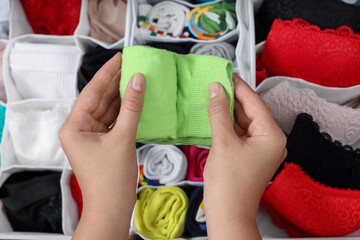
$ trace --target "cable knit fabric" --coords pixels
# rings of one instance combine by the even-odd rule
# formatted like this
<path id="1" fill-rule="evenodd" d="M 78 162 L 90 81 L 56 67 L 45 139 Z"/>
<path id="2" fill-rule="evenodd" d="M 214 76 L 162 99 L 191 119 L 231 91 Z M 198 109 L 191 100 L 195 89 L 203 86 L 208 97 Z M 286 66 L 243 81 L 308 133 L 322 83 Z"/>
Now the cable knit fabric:
<path id="1" fill-rule="evenodd" d="M 74 32 L 79 22 L 81 4 L 81 0 L 59 0 L 55 1 L 51 0 L 21 0 L 26 16 L 34 32 L 38 34 L 61 35 L 72 35 Z"/>
<path id="2" fill-rule="evenodd" d="M 15 155 L 16 161 L 11 164 L 15 164 L 41 166 L 63 166 L 66 161 L 66 157 L 60 145 L 58 136 L 58 132 L 71 110 L 71 106 L 70 102 L 53 104 L 50 108 L 48 103 L 42 103 L 46 106 L 41 106 L 40 104 L 31 102 L 20 103 L 9 106 L 7 116 L 9 119 L 8 123 L 9 139 Z"/>
<path id="3" fill-rule="evenodd" d="M 89 36 L 104 41 L 108 43 L 114 43 L 124 37 L 125 33 L 126 9 L 126 1 L 122 0 L 105 0 L 101 1 L 97 0 L 88 0 L 88 13 L 90 29 Z"/>
<path id="4" fill-rule="evenodd" d="M 78 89 L 80 93 L 82 90 L 86 85 L 93 77 L 98 70 L 111 58 L 118 52 L 122 52 L 122 49 L 107 49 L 100 47 L 102 46 L 97 46 L 97 47 L 89 49 L 84 55 L 82 60 L 82 64 L 78 72 Z"/>
<path id="5" fill-rule="evenodd" d="M 205 219 L 200 219 L 198 215 L 199 211 L 200 210 L 198 209 L 203 210 L 203 187 L 196 187 L 191 193 L 189 199 L 189 207 L 186 214 L 186 222 L 185 220 L 186 227 L 186 231 L 185 235 L 189 236 L 190 237 L 196 237 L 207 236 L 207 231 Z"/>
<path id="6" fill-rule="evenodd" d="M 146 86 L 145 99 L 137 133 L 137 141 L 142 142 L 149 142 L 163 144 L 168 144 L 181 143 L 189 145 L 211 145 L 211 129 L 208 114 L 209 90 L 210 82 L 217 81 L 224 87 L 227 97 L 232 120 L 233 118 L 234 92 L 232 79 L 233 63 L 225 59 L 213 56 L 196 55 L 194 54 L 182 55 L 167 51 L 143 46 L 133 46 L 124 48 L 122 66 L 122 74 L 120 84 L 120 94 L 123 99 L 126 88 L 132 75 L 136 73 L 143 73 L 146 79 Z"/>
<path id="7" fill-rule="evenodd" d="M 62 207 L 60 183 L 61 173 L 59 172 L 43 171 L 25 171 L 14 173 L 5 181 L 0 190 L 0 197 L 11 225 L 14 231 L 39 232 L 62 233 Z"/>
<path id="8" fill-rule="evenodd" d="M 328 29 L 326 28 L 336 29 L 344 25 L 348 26 L 353 29 L 355 33 L 360 33 L 360 6 L 351 5 L 337 0 L 324 0 L 320 1 L 304 0 L 279 0 L 275 1 L 271 0 L 264 0 L 256 16 L 256 41 L 257 43 L 265 40 L 267 35 L 274 20 L 277 18 L 284 20 L 291 20 L 295 18 L 301 18 L 313 24 L 317 25 L 322 29 Z"/>
<path id="9" fill-rule="evenodd" d="M 336 30 L 328 29 L 322 31 L 317 25 L 310 25 L 307 21 L 300 19 L 288 20 L 284 21 L 276 19 L 273 24 L 265 44 L 263 53 L 261 57 L 261 61 L 266 71 L 267 77 L 274 76 L 286 76 L 300 78 L 310 82 L 329 87 L 348 87 L 360 84 L 360 34 L 354 34 L 352 29 L 347 26 L 340 27 Z M 260 84 L 264 79 L 257 78 L 257 84 Z"/>
<path id="10" fill-rule="evenodd" d="M 186 28 L 188 16 L 190 11 L 189 8 L 181 4 L 171 1 L 162 1 L 153 6 L 149 4 L 139 4 L 138 15 L 138 25 L 140 29 L 140 33 L 145 36 L 170 37 L 174 37 L 185 38 L 189 36 Z"/>
<path id="11" fill-rule="evenodd" d="M 328 133 L 333 139 L 338 141 L 345 145 L 350 145 L 356 148 L 360 148 L 360 109 L 355 109 L 338 105 L 334 103 L 328 102 L 324 99 L 320 98 L 310 89 L 301 89 L 293 87 L 287 82 L 282 82 L 273 88 L 260 94 L 262 98 L 270 110 L 277 123 L 287 136 L 289 135 L 294 125 L 297 115 L 304 112 L 313 116 L 314 120 L 320 126 L 320 131 Z"/>
<path id="12" fill-rule="evenodd" d="M 3 73 L 3 55 L 7 44 L 0 42 L 0 100 L 6 103 L 7 101 L 7 99 L 5 89 Z"/>
<path id="13" fill-rule="evenodd" d="M 13 80 L 20 95 L 23 99 L 34 98 L 44 98 L 48 99 L 67 98 L 72 98 L 76 97 L 76 77 L 77 69 L 80 53 L 75 46 L 66 45 L 44 44 L 22 43 L 16 42 L 11 50 L 9 62 L 11 75 Z"/>
<path id="14" fill-rule="evenodd" d="M 9 37 L 9 18 L 11 7 L 11 1 L 9 0 L 3 0 L 1 1 L 0 2 L 0 39 L 8 39 Z M 1 49 L 1 45 L 0 47 Z"/>
<path id="15" fill-rule="evenodd" d="M 230 61 L 234 61 L 235 57 L 235 47 L 232 45 L 226 42 L 220 42 L 218 43 L 200 43 L 196 44 L 191 48 L 190 53 L 202 55 L 209 55 L 221 57 L 226 59 Z"/>
<path id="16" fill-rule="evenodd" d="M 78 207 L 78 214 L 79 218 L 81 217 L 82 213 L 83 206 L 83 202 L 81 190 L 76 178 L 75 174 L 72 174 L 71 178 L 70 176 L 70 183 L 71 191 L 72 195 L 76 202 Z"/>
<path id="17" fill-rule="evenodd" d="M 293 129 L 288 138 L 287 145 L 287 149 L 288 153 L 285 161 L 294 163 L 300 166 L 305 172 L 309 176 L 316 181 L 327 186 L 348 189 L 346 188 L 360 190 L 360 180 L 358 176 L 360 171 L 360 149 L 355 150 L 348 146 L 343 146 L 338 142 L 333 142 L 330 136 L 326 133 L 321 133 L 317 124 L 309 114 L 303 113 L 298 115 Z"/>
<path id="18" fill-rule="evenodd" d="M 134 218 L 136 230 L 146 238 L 155 239 L 172 239 L 181 237 L 185 228 L 185 217 L 189 202 L 187 195 L 181 188 L 175 187 L 160 187 L 159 189 L 147 188 L 143 189 L 138 195 L 138 200 L 136 201 Z"/>
<path id="19" fill-rule="evenodd" d="M 207 158 L 209 154 L 210 150 L 211 149 L 203 149 L 195 146 L 185 145 L 187 146 L 182 146 L 182 149 L 186 157 L 188 162 L 188 166 L 187 170 L 186 175 L 187 180 L 192 181 L 199 182 L 203 182 L 203 173 Z"/>
<path id="20" fill-rule="evenodd" d="M 191 10 L 189 17 L 188 25 L 190 33 L 196 38 L 203 40 L 214 40 L 227 34 L 235 29 L 237 24 L 237 19 L 234 2 L 225 2 L 216 3 L 203 6 L 197 7 Z"/>
<path id="21" fill-rule="evenodd" d="M 308 236 L 319 236 L 326 237 L 343 236 L 352 233 L 360 228 L 360 190 L 339 189 L 326 186 L 315 181 L 303 172 L 301 168 L 293 163 L 286 163 L 283 169 L 264 193 L 262 197 L 261 204 L 271 215 L 274 211 L 285 219 L 290 223 L 308 234 Z M 304 237 L 298 232 L 290 231 L 291 237 Z M 272 215 L 273 219 L 276 224 L 279 222 L 275 215 Z"/>
<path id="22" fill-rule="evenodd" d="M 167 185 L 176 183 L 181 181 L 185 179 L 186 172 L 187 168 L 187 162 L 186 157 L 182 151 L 178 147 L 171 145 L 163 145 L 147 144 L 137 149 L 137 155 L 138 163 L 140 171 L 139 184 L 142 185 Z"/>

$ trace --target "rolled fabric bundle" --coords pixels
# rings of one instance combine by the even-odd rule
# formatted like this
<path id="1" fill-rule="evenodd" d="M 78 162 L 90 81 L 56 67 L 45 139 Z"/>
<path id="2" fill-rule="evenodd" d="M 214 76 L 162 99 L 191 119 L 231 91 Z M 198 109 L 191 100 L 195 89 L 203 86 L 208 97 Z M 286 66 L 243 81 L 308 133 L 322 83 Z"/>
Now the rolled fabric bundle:
<path id="1" fill-rule="evenodd" d="M 186 214 L 186 218 L 185 222 L 186 228 L 186 234 L 190 237 L 194 237 L 207 236 L 207 230 L 206 223 L 205 214 L 203 206 L 203 187 L 199 187 L 194 190 L 191 193 L 189 200 L 189 207 Z"/>
<path id="2" fill-rule="evenodd" d="M 108 43 L 113 43 L 123 38 L 125 34 L 126 8 L 126 0 L 101 0 L 103 1 L 95 0 L 88 0 L 88 11 L 89 23 L 90 27 L 89 36 L 90 36 Z"/>
<path id="3" fill-rule="evenodd" d="M 182 149 L 186 157 L 188 162 L 188 166 L 187 170 L 186 175 L 187 180 L 192 181 L 199 182 L 203 182 L 203 173 L 206 161 L 210 151 L 210 149 L 203 149 L 195 146 L 187 145 L 186 146 L 182 146 Z"/>
<path id="4" fill-rule="evenodd" d="M 186 213 L 189 203 L 186 193 L 179 187 L 161 187 L 157 189 L 148 188 L 143 189 L 138 195 L 138 199 L 135 206 L 135 214 L 134 218 L 136 230 L 145 237 L 151 239 L 172 239 L 181 237 L 185 228 L 185 221 Z"/>
<path id="5" fill-rule="evenodd" d="M 61 172 L 41 171 L 25 171 L 15 173 L 6 179 L 0 190 L 0 197 L 11 225 L 14 231 L 41 232 L 62 233 L 62 207 L 60 181 L 61 176 Z"/>
<path id="6" fill-rule="evenodd" d="M 185 38 L 189 36 L 189 33 L 185 30 L 187 30 L 187 19 L 190 11 L 189 8 L 181 4 L 171 1 L 162 1 L 157 4 L 153 6 L 146 4 L 139 4 L 139 10 L 138 25 L 140 28 L 142 34 L 150 36 L 167 37 L 174 37 Z"/>
<path id="7" fill-rule="evenodd" d="M 76 85 L 75 85 L 78 62 L 80 55 L 80 53 L 75 46 L 67 45 L 27 43 L 16 42 L 10 52 L 9 63 L 12 79 L 20 96 L 24 99 L 33 98 L 45 98 L 49 99 L 66 98 L 72 98 L 76 97 Z"/>
<path id="8" fill-rule="evenodd" d="M 235 29 L 237 24 L 237 19 L 234 2 L 220 2 L 222 3 L 217 3 L 194 8 L 189 15 L 188 27 L 191 34 L 195 37 L 202 40 L 214 40 L 225 35 Z"/>
<path id="9" fill-rule="evenodd" d="M 76 178 L 75 174 L 72 174 L 71 179 L 70 177 L 70 182 L 71 192 L 73 197 L 77 203 L 78 209 L 78 214 L 79 218 L 80 218 L 82 214 L 83 204 L 82 193 L 79 185 Z"/>
<path id="10" fill-rule="evenodd" d="M 156 186 L 161 185 L 167 185 L 176 183 L 181 181 L 185 179 L 186 172 L 187 168 L 187 162 L 186 157 L 182 151 L 175 146 L 171 145 L 163 145 L 147 144 L 137 149 L 137 157 L 140 169 L 140 173 L 139 184 L 144 185 L 152 185 Z"/>
<path id="11" fill-rule="evenodd" d="M 7 99 L 5 89 L 3 73 L 3 55 L 7 44 L 0 42 L 0 100 L 4 102 L 5 104 L 7 101 Z"/>
<path id="12" fill-rule="evenodd" d="M 82 90 L 86 85 L 93 77 L 98 70 L 112 57 L 118 52 L 122 52 L 122 49 L 106 49 L 100 46 L 97 46 L 97 47 L 89 49 L 84 55 L 82 60 L 82 64 L 78 72 L 78 89 L 80 93 Z"/>
<path id="13" fill-rule="evenodd" d="M 60 0 L 56 1 L 50 0 L 43 0 L 40 2 L 37 0 L 21 0 L 26 16 L 35 34 L 65 35 L 72 35 L 78 25 L 80 17 L 81 0 Z"/>
<path id="14" fill-rule="evenodd" d="M 235 57 L 235 47 L 232 45 L 226 42 L 220 42 L 218 43 L 198 43 L 193 46 L 190 51 L 190 53 L 201 55 L 209 55 L 221 57 L 229 60 L 230 61 L 234 61 Z"/>
<path id="15" fill-rule="evenodd" d="M 9 17 L 11 8 L 10 3 L 12 1 L 8 0 L 4 0 L 0 1 L 0 39 L 8 39 L 9 37 Z M 0 51 L 2 51 L 1 49 Z"/>

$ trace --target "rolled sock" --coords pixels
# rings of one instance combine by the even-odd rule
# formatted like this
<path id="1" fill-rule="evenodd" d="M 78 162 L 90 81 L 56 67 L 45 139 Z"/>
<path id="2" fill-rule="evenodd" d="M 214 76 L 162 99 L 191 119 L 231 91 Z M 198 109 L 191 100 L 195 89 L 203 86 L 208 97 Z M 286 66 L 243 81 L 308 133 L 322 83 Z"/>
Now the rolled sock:
<path id="1" fill-rule="evenodd" d="M 235 47 L 232 45 L 226 42 L 220 42 L 218 43 L 200 43 L 196 44 L 191 48 L 190 53 L 202 55 L 209 55 L 221 57 L 226 59 L 230 61 L 234 61 L 235 57 Z"/>
<path id="2" fill-rule="evenodd" d="M 9 178 L 6 179 L 0 190 L 0 197 L 10 223 L 14 231 L 37 232 L 62 233 L 62 207 L 60 183 L 61 173 L 59 172 L 43 171 L 25 171 L 12 174 Z"/>
<path id="3" fill-rule="evenodd" d="M 194 8 L 189 14 L 189 18 L 188 25 L 190 33 L 196 38 L 203 40 L 214 40 L 225 35 L 230 32 L 236 29 L 237 22 L 237 18 L 235 8 L 235 2 L 222 2 L 220 3 L 216 3 Z"/>
<path id="4" fill-rule="evenodd" d="M 4 102 L 5 104 L 7 101 L 7 99 L 5 89 L 3 73 L 3 56 L 6 46 L 6 44 L 0 42 L 0 100 Z"/>
<path id="5" fill-rule="evenodd" d="M 122 52 L 122 49 L 107 49 L 101 47 L 101 46 L 97 46 L 99 47 L 89 49 L 84 55 L 82 60 L 82 64 L 78 72 L 78 89 L 80 93 L 82 90 L 86 85 L 93 77 L 98 70 L 111 58 L 118 52 Z"/>
<path id="6" fill-rule="evenodd" d="M 72 101 L 67 101 L 55 103 L 44 102 L 42 105 L 37 102 L 21 102 L 9 106 L 7 110 L 9 119 L 8 125 L 9 135 L 9 140 L 13 148 L 16 160 L 13 164 L 41 166 L 63 166 L 67 159 L 60 145 L 58 134 L 60 129 L 71 110 L 72 106 Z"/>
<path id="7" fill-rule="evenodd" d="M 34 98 L 56 99 L 61 98 L 72 98 L 76 97 L 76 74 L 80 53 L 75 46 L 63 45 L 42 44 L 22 43 L 15 43 L 15 44 L 10 53 L 10 72 L 17 89 L 20 95 L 23 99 Z"/>
<path id="8" fill-rule="evenodd" d="M 128 83 L 132 75 L 139 72 L 145 75 L 147 85 L 145 95 L 145 99 L 137 133 L 137 141 L 165 144 L 181 143 L 189 145 L 211 145 L 211 130 L 208 116 L 209 88 L 211 82 L 216 81 L 220 83 L 224 88 L 228 100 L 231 117 L 233 120 L 233 105 L 234 101 L 232 76 L 233 66 L 231 62 L 220 57 L 189 54 L 190 55 L 180 55 L 164 50 L 141 46 L 125 47 L 123 52 L 122 73 L 120 84 L 120 89 L 121 97 L 123 98 Z"/>
<path id="9" fill-rule="evenodd" d="M 182 151 L 175 146 L 171 145 L 163 145 L 147 144 L 137 149 L 137 156 L 139 164 L 140 172 L 140 176 L 139 183 L 142 185 L 167 185 L 176 183 L 181 181 L 185 179 L 187 167 L 187 162 L 186 157 Z"/>
<path id="10" fill-rule="evenodd" d="M 70 177 L 70 182 L 71 192 L 73 197 L 77 203 L 78 209 L 78 214 L 79 218 L 80 218 L 82 214 L 83 204 L 82 193 L 79 185 L 76 178 L 75 174 L 72 174 L 71 179 Z"/>
<path id="11" fill-rule="evenodd" d="M 80 16 L 81 0 L 60 0 L 56 1 L 50 0 L 42 0 L 40 4 L 38 0 L 21 0 L 26 16 L 34 32 L 38 34 L 63 35 L 72 35 L 78 25 Z"/>
<path id="12" fill-rule="evenodd" d="M 126 1 L 122 0 L 105 0 L 101 1 L 95 0 L 88 0 L 88 11 L 89 23 L 90 27 L 89 36 L 90 36 L 108 43 L 113 43 L 123 38 L 125 34 L 126 7 Z"/>
<path id="13" fill-rule="evenodd" d="M 187 195 L 180 187 L 168 187 L 161 187 L 157 189 L 149 188 L 143 189 L 138 195 L 138 200 L 136 201 L 134 218 L 136 230 L 146 238 L 155 239 L 172 239 L 181 237 L 185 228 L 185 217 L 189 202 Z"/>
<path id="14" fill-rule="evenodd" d="M 186 176 L 187 180 L 192 181 L 199 182 L 203 182 L 203 173 L 206 161 L 210 151 L 209 149 L 203 149 L 195 146 L 191 146 L 187 145 L 186 146 L 182 146 L 182 149 L 187 159 L 188 163 L 188 168 L 186 174 Z"/>
<path id="15" fill-rule="evenodd" d="M 292 86 L 287 82 L 283 82 L 271 89 L 260 94 L 262 98 L 270 110 L 272 115 L 280 127 L 285 133 L 287 135 L 289 135 L 294 125 L 297 116 L 301 113 L 307 113 L 313 116 L 314 120 L 319 126 L 321 131 L 325 132 L 330 135 L 333 139 L 338 141 L 345 145 L 350 145 L 354 148 L 360 148 L 360 109 L 355 109 L 346 107 L 333 103 L 327 101 L 317 96 L 313 90 L 296 88 Z"/>
<path id="16" fill-rule="evenodd" d="M 207 232 L 205 218 L 205 213 L 203 207 L 203 187 L 199 187 L 197 188 L 191 192 L 191 194 L 189 198 L 189 207 L 186 214 L 186 222 L 185 220 L 186 228 L 186 234 L 190 237 L 194 237 L 207 236 Z"/>
<path id="17" fill-rule="evenodd" d="M 146 4 L 139 4 L 139 10 L 138 25 L 141 30 L 141 34 L 152 36 L 166 37 L 167 36 L 184 38 L 188 36 L 188 32 L 186 32 L 187 21 L 190 10 L 185 6 L 181 4 L 170 1 L 162 1 L 153 6 Z"/>

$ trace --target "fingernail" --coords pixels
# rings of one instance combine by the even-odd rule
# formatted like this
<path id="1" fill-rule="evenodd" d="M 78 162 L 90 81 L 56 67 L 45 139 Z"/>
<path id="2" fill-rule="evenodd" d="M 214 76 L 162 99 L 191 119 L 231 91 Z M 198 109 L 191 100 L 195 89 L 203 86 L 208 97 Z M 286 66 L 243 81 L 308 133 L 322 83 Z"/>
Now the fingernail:
<path id="1" fill-rule="evenodd" d="M 134 90 L 141 92 L 143 89 L 143 82 L 144 78 L 142 74 L 138 73 L 136 73 L 133 78 L 133 81 L 132 86 Z"/>
<path id="2" fill-rule="evenodd" d="M 217 96 L 218 94 L 219 96 L 219 91 L 220 89 L 218 84 L 214 82 L 212 84 L 211 82 L 209 93 L 210 91 L 210 99 L 211 99 Z"/>

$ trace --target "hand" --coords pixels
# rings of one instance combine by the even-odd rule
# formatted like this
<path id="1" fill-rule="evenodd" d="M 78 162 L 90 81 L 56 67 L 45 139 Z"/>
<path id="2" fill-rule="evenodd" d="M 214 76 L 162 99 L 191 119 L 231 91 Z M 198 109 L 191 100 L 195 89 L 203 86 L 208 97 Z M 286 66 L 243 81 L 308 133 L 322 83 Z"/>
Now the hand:
<path id="1" fill-rule="evenodd" d="M 135 144 L 137 128 L 141 114 L 145 89 L 145 80 L 143 74 L 135 74 L 130 81 L 126 90 L 122 105 L 120 104 L 119 85 L 121 70 L 121 54 L 117 53 L 114 57 L 107 62 L 95 75 L 82 91 L 65 123 L 59 132 L 59 136 L 62 147 L 68 158 L 82 191 L 84 209 L 79 225 L 73 238 L 96 239 L 127 238 L 129 231 L 129 225 L 133 208 L 136 200 L 136 191 L 138 170 Z M 112 234 L 106 238 L 106 234 Z"/>
<path id="2" fill-rule="evenodd" d="M 212 82 L 210 89 L 209 118 L 211 123 L 213 144 L 204 169 L 204 204 L 208 228 L 209 239 L 261 239 L 256 226 L 256 217 L 261 197 L 273 175 L 287 154 L 286 147 L 286 137 L 273 119 L 270 112 L 260 97 L 242 80 L 234 73 L 233 78 L 235 90 L 235 102 L 234 109 L 235 121 L 233 126 L 231 120 L 226 95 L 221 85 Z"/>

